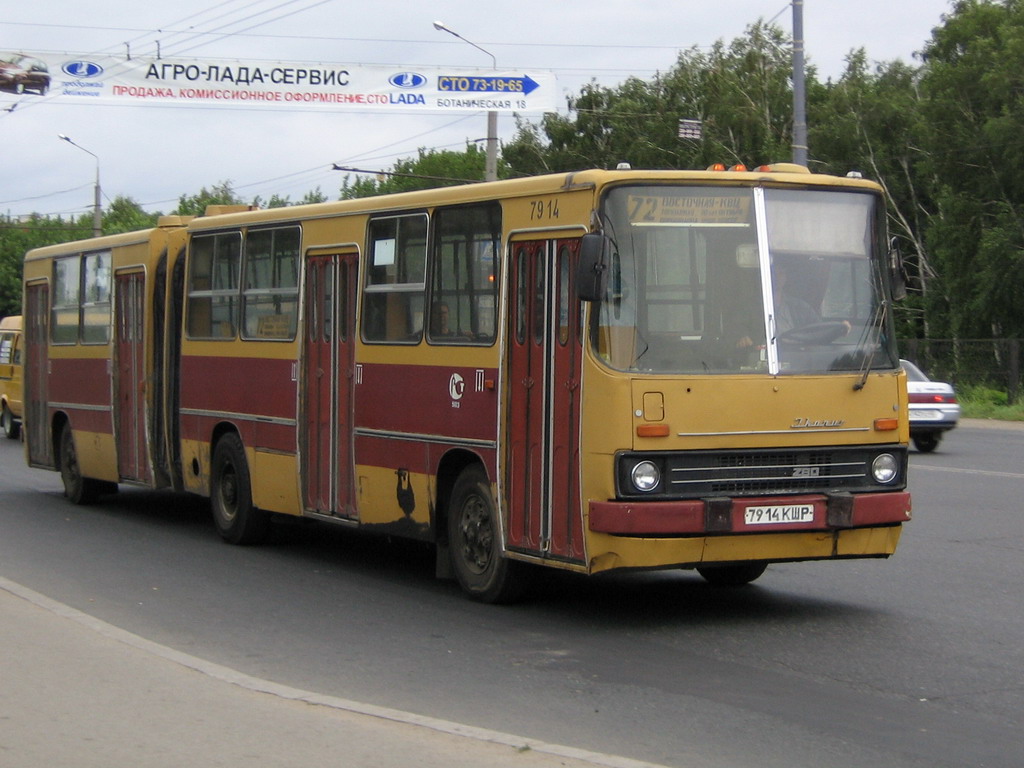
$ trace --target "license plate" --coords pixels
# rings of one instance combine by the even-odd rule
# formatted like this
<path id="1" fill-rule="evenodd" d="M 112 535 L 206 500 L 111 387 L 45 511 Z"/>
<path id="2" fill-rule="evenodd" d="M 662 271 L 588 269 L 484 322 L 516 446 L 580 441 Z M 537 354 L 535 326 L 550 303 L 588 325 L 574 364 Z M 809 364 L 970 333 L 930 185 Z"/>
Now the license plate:
<path id="1" fill-rule="evenodd" d="M 940 420 L 944 417 L 941 411 L 934 409 L 910 409 L 910 415 L 911 419 L 920 421 L 935 420 Z"/>
<path id="2" fill-rule="evenodd" d="M 744 509 L 744 520 L 747 525 L 776 525 L 798 523 L 808 523 L 814 521 L 814 506 L 809 504 L 802 504 L 798 505 L 786 505 L 752 506 Z"/>

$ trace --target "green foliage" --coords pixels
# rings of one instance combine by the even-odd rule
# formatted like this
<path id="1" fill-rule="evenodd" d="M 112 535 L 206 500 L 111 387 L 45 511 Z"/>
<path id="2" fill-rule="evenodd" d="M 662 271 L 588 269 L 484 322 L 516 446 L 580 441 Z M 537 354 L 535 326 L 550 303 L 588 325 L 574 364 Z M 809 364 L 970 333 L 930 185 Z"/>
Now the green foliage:
<path id="1" fill-rule="evenodd" d="M 791 64 L 782 31 L 759 22 L 748 28 L 746 34 L 727 46 L 719 40 L 708 54 L 695 47 L 680 53 L 674 68 L 648 82 L 632 77 L 614 89 L 591 83 L 584 86 L 578 96 L 569 100 L 569 115 L 547 114 L 538 126 L 520 122 L 515 138 L 502 151 L 516 175 L 577 170 L 594 167 L 613 168 L 624 161 L 637 168 L 682 168 L 705 167 L 713 162 L 759 164 L 787 158 L 791 141 L 792 97 L 789 87 Z M 701 119 L 704 137 L 699 141 L 678 139 L 679 119 Z"/>
<path id="2" fill-rule="evenodd" d="M 118 196 L 110 205 L 104 213 L 102 223 L 104 234 L 114 234 L 151 228 L 156 226 L 160 213 L 147 213 L 131 198 Z"/>
<path id="3" fill-rule="evenodd" d="M 21 313 L 22 295 L 21 281 L 24 254 L 29 250 L 47 245 L 90 237 L 92 233 L 92 215 L 81 218 L 81 222 L 68 222 L 60 218 L 38 217 L 22 220 L 0 217 L 0 316 Z"/>
<path id="4" fill-rule="evenodd" d="M 204 186 L 197 195 L 182 195 L 179 199 L 179 206 L 172 212 L 175 214 L 189 216 L 199 216 L 204 215 L 208 205 L 238 205 L 246 203 L 234 192 L 230 181 L 223 181 L 208 189 Z"/>
<path id="5" fill-rule="evenodd" d="M 373 178 L 361 175 L 352 179 L 348 173 L 344 178 L 340 199 L 353 199 L 385 194 L 456 185 L 483 179 L 485 170 L 485 152 L 474 144 L 468 144 L 464 151 L 418 149 L 418 157 L 401 160 L 394 165 L 391 171 L 377 175 Z M 499 178 L 503 175 L 503 169 L 499 163 Z"/>
<path id="6" fill-rule="evenodd" d="M 1018 1 L 959 0 L 925 49 L 926 65 L 921 73 L 921 113 L 928 128 L 924 138 L 927 160 L 923 165 L 936 187 L 937 212 L 927 236 L 943 291 L 929 309 L 938 316 L 948 316 L 948 331 L 955 336 L 1024 335 L 1024 319 L 1018 294 L 1024 281 L 1024 179 L 1018 169 L 1024 146 L 1024 5 Z"/>
<path id="7" fill-rule="evenodd" d="M 1024 421 L 1024 403 L 1010 403 L 1006 392 L 983 386 L 963 386 L 958 388 L 957 396 L 961 406 L 962 416 L 966 418 L 989 419 L 1008 421 Z"/>

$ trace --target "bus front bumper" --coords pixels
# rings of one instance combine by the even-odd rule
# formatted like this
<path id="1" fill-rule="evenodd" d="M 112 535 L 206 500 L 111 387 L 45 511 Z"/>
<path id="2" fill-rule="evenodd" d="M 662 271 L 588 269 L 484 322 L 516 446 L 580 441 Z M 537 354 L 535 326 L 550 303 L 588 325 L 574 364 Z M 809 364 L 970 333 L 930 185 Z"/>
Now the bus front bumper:
<path id="1" fill-rule="evenodd" d="M 631 537 L 665 537 L 827 531 L 900 524 L 911 520 L 911 499 L 908 491 L 855 494 L 845 493 L 763 497 L 714 498 L 694 500 L 637 502 L 591 501 L 589 505 L 589 527 L 592 532 Z"/>

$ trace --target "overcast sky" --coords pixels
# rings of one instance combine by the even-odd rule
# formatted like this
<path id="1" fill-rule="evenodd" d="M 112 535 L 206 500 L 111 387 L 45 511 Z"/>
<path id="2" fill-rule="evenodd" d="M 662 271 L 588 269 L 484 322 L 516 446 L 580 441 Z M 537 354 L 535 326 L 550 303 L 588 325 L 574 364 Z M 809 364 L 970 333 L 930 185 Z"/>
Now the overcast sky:
<path id="1" fill-rule="evenodd" d="M 492 60 L 474 47 L 432 27 L 436 19 L 493 55 L 500 70 L 551 71 L 557 76 L 558 105 L 591 79 L 612 87 L 630 75 L 646 78 L 673 65 L 680 50 L 732 40 L 760 18 L 792 32 L 792 11 L 787 0 L 425 0 L 182 0 L 165 4 L 112 0 L 84 3 L 79 0 L 0 0 L 0 50 L 53 56 L 102 53 L 146 57 L 167 57 L 274 61 L 331 65 L 392 65 L 398 70 L 434 67 L 491 67 Z M 180 196 L 228 180 L 244 199 L 282 194 L 295 200 L 316 187 L 336 199 L 344 174 L 330 170 L 332 164 L 384 169 L 422 147 L 459 149 L 487 133 L 484 113 L 424 114 L 299 108 L 123 106 L 57 96 L 0 94 L 0 114 L 0 212 L 17 216 L 31 212 L 75 214 L 90 210 L 96 160 L 57 138 L 62 133 L 99 158 L 104 204 L 118 195 L 130 196 L 149 210 L 171 211 Z M 822 78 L 839 76 L 847 53 L 862 46 L 871 61 L 912 61 L 950 7 L 950 0 L 804 0 L 804 33 L 807 58 Z M 509 139 L 515 131 L 512 115 L 499 116 L 499 137 Z"/>

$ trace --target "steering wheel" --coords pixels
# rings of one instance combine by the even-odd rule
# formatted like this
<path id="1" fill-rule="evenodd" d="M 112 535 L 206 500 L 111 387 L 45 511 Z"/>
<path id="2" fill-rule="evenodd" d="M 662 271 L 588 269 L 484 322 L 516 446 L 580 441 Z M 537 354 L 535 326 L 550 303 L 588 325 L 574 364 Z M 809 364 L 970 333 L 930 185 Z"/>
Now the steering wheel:
<path id="1" fill-rule="evenodd" d="M 815 323 L 790 329 L 776 335 L 777 342 L 784 344 L 804 345 L 827 344 L 843 336 L 849 332 L 849 324 L 843 321 L 828 321 Z"/>

